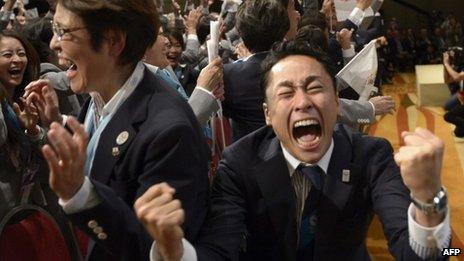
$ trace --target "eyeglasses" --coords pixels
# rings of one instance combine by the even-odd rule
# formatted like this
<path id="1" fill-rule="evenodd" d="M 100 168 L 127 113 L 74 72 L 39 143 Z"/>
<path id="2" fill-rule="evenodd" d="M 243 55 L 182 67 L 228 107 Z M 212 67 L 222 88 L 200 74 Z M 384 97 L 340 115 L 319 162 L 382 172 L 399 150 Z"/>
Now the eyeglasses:
<path id="1" fill-rule="evenodd" d="M 54 34 L 58 37 L 58 41 L 62 41 L 63 40 L 63 36 L 68 33 L 84 29 L 87 27 L 64 28 L 60 27 L 59 25 L 52 20 L 50 22 L 52 26 L 52 30 Z"/>

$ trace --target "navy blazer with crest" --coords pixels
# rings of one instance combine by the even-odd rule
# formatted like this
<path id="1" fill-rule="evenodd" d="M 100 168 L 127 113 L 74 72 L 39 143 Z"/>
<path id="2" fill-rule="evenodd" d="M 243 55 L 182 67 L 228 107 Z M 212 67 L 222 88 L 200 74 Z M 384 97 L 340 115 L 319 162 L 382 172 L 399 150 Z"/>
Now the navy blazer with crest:
<path id="1" fill-rule="evenodd" d="M 68 215 L 72 222 L 93 239 L 86 259 L 93 260 L 148 260 L 152 239 L 138 220 L 132 208 L 135 200 L 151 186 L 157 183 L 166 182 L 176 189 L 175 198 L 181 200 L 186 216 L 184 227 L 186 238 L 195 239 L 198 233 L 206 213 L 209 190 L 208 173 L 209 152 L 204 136 L 190 107 L 172 88 L 145 68 L 143 78 L 134 91 L 115 113 L 100 136 L 90 176 L 92 182 L 101 201 L 96 207 Z M 100 239 L 89 223 L 94 219 L 106 235 L 106 239 Z M 128 139 L 120 145 L 116 142 L 118 135 L 124 131 L 128 132 Z M 87 101 L 79 117 L 80 122 L 84 121 L 89 104 Z"/>
<path id="2" fill-rule="evenodd" d="M 225 150 L 211 192 L 211 203 L 209 212 L 199 238 L 194 244 L 197 252 L 198 260 L 297 260 L 297 231 L 295 213 L 295 196 L 288 169 L 279 141 L 270 127 L 263 127 L 238 141 Z M 341 125 L 337 125 L 333 134 L 334 146 L 328 169 L 320 205 L 318 212 L 313 256 L 303 256 L 302 260 L 370 260 L 365 244 L 365 238 L 374 213 L 378 215 L 384 229 L 392 255 L 401 260 L 415 260 L 419 257 L 414 253 L 409 244 L 407 210 L 410 204 L 409 192 L 402 181 L 400 172 L 392 157 L 393 151 L 390 144 L 384 139 L 366 136 L 348 130 Z M 351 171 L 349 181 L 342 182 L 343 169 Z"/>

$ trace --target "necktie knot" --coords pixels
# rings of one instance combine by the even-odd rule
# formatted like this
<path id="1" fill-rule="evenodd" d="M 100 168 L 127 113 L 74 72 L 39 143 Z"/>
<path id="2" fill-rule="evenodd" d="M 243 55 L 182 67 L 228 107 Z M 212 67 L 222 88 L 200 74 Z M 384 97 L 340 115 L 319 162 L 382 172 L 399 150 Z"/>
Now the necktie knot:
<path id="1" fill-rule="evenodd" d="M 299 164 L 298 168 L 311 182 L 313 187 L 317 190 L 321 191 L 323 187 L 324 180 L 323 173 L 322 169 L 318 166 L 316 165 L 306 166 Z"/>

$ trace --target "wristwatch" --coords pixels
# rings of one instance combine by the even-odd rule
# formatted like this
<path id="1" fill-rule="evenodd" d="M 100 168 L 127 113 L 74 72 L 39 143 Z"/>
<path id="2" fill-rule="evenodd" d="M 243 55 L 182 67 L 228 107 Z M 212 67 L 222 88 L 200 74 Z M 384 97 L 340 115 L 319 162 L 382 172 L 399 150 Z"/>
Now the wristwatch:
<path id="1" fill-rule="evenodd" d="M 433 197 L 432 203 L 425 203 L 416 199 L 412 194 L 410 195 L 413 203 L 417 209 L 421 211 L 427 216 L 434 214 L 440 213 L 440 214 L 444 212 L 447 208 L 447 201 L 448 201 L 446 189 L 442 186 L 441 188 L 437 194 Z"/>

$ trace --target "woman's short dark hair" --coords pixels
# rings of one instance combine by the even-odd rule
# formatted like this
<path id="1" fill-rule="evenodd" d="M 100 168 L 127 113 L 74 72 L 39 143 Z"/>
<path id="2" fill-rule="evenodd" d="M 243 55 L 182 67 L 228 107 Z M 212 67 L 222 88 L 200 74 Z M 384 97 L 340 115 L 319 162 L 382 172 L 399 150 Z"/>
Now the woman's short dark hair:
<path id="1" fill-rule="evenodd" d="M 308 42 L 297 39 L 296 40 L 280 42 L 275 44 L 271 52 L 263 62 L 262 65 L 260 86 L 264 97 L 267 99 L 266 94 L 266 90 L 268 86 L 269 82 L 269 74 L 273 66 L 283 59 L 290 56 L 297 55 L 301 55 L 310 57 L 318 61 L 324 68 L 331 78 L 333 83 L 334 91 L 336 91 L 335 78 L 335 69 L 332 64 L 328 55 L 317 46 L 312 45 Z"/>
<path id="2" fill-rule="evenodd" d="M 311 45 L 319 46 L 324 52 L 328 52 L 328 41 L 327 36 L 324 31 L 323 31 L 318 27 L 314 25 L 308 25 L 301 27 L 298 31 L 297 35 L 295 38 L 296 40 L 300 40 L 308 42 Z"/>
<path id="3" fill-rule="evenodd" d="M 204 16 L 200 18 L 197 28 L 197 36 L 199 41 L 201 45 L 204 44 L 207 38 L 207 37 L 210 33 L 210 22 L 211 20 L 209 16 Z"/>
<path id="4" fill-rule="evenodd" d="M 119 61 L 120 64 L 134 64 L 141 60 L 147 48 L 153 45 L 156 40 L 160 24 L 156 7 L 153 0 L 81 0 L 77 1 L 73 0 L 59 0 L 59 4 L 81 18 L 91 37 L 91 42 L 92 48 L 98 52 L 106 33 L 111 30 L 123 31 L 126 35 L 126 42 Z"/>
<path id="5" fill-rule="evenodd" d="M 298 28 L 309 25 L 313 25 L 318 27 L 323 31 L 325 31 L 328 27 L 327 23 L 326 16 L 318 11 L 315 11 L 311 12 L 306 12 L 301 18 L 299 22 Z"/>
<path id="6" fill-rule="evenodd" d="M 286 7 L 278 0 L 251 0 L 247 1 L 239 7 L 236 17 L 236 27 L 240 34 L 246 47 L 252 52 L 256 53 L 269 50 L 275 42 L 283 40 L 283 39 L 290 27 L 290 23 Z"/>
<path id="7" fill-rule="evenodd" d="M 185 49 L 185 45 L 182 33 L 177 29 L 171 29 L 173 28 L 166 30 L 164 33 L 164 34 L 171 42 L 171 38 L 177 40 L 179 44 L 180 44 L 183 50 Z"/>
<path id="8" fill-rule="evenodd" d="M 289 4 L 289 0 L 277 0 L 286 10 Z M 296 2 L 298 1 L 293 1 Z"/>
<path id="9" fill-rule="evenodd" d="M 20 42 L 24 48 L 26 52 L 26 56 L 28 60 L 26 68 L 24 74 L 23 79 L 19 86 L 15 87 L 13 99 L 15 101 L 21 97 L 24 91 L 25 86 L 31 82 L 39 78 L 40 67 L 40 63 L 39 58 L 37 53 L 28 40 L 20 34 L 14 31 L 10 30 L 3 30 L 0 34 L 0 40 L 6 37 L 14 38 Z"/>

